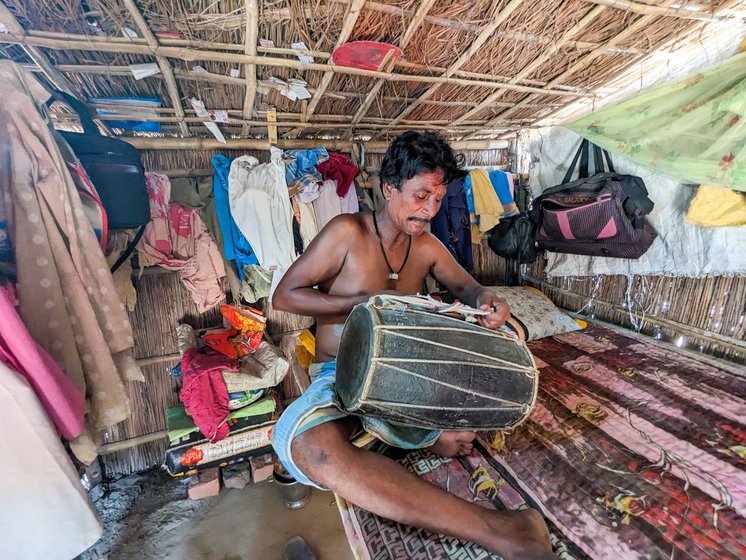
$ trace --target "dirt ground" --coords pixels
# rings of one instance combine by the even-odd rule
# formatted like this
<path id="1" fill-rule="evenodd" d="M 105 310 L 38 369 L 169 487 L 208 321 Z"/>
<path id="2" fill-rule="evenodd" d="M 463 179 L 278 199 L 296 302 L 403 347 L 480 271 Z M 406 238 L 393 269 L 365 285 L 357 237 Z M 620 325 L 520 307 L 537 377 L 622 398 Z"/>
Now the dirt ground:
<path id="1" fill-rule="evenodd" d="M 277 484 L 266 482 L 249 485 L 242 490 L 222 488 L 219 496 L 197 501 L 188 500 L 185 481 L 172 478 L 157 469 L 141 475 L 132 475 L 94 491 L 95 504 L 104 522 L 104 535 L 98 543 L 80 556 L 78 560 L 133 560 L 137 559 L 194 560 L 281 560 L 284 542 L 297 535 L 302 536 L 309 544 L 319 560 L 348 560 L 353 558 L 344 531 L 333 494 L 314 490 L 311 501 L 300 510 L 292 511 L 284 508 Z"/>

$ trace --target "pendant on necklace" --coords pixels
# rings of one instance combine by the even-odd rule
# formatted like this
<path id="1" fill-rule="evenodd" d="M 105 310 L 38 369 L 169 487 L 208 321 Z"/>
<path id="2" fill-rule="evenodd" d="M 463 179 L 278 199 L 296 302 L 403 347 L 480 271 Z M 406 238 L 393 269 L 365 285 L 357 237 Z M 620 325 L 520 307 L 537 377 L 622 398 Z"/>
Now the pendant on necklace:
<path id="1" fill-rule="evenodd" d="M 398 273 L 393 272 L 388 275 L 389 280 L 398 280 L 399 276 Z"/>

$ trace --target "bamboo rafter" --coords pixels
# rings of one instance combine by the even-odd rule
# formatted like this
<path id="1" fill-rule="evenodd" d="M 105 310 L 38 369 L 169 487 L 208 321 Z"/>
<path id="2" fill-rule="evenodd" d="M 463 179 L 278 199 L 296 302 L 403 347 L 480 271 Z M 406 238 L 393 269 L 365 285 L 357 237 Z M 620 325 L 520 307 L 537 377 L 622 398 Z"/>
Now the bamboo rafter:
<path id="1" fill-rule="evenodd" d="M 198 137 L 182 138 L 123 137 L 121 138 L 140 150 L 210 150 L 214 149 L 237 150 L 269 150 L 270 146 L 268 139 L 227 138 L 224 145 L 215 139 Z M 491 140 L 463 141 L 455 140 L 450 143 L 454 150 L 489 150 L 504 149 L 510 144 L 503 140 Z M 279 139 L 277 146 L 282 149 L 309 149 L 318 147 L 319 139 Z M 323 145 L 330 151 L 350 152 L 354 142 L 348 140 L 332 139 L 323 139 Z M 384 153 L 388 147 L 388 142 L 362 141 L 367 153 Z"/>
<path id="2" fill-rule="evenodd" d="M 566 42 L 586 27 L 602 13 L 606 8 L 603 6 L 596 6 L 577 23 L 564 33 L 553 45 L 549 47 L 538 57 L 530 64 L 521 71 L 513 80 L 517 81 L 519 79 L 528 76 L 551 58 L 553 54 L 563 47 Z M 478 114 L 497 100 L 506 91 L 498 89 L 475 107 L 453 121 L 453 125 L 457 125 L 471 117 Z"/>
<path id="3" fill-rule="evenodd" d="M 452 75 L 471 59 L 471 58 L 493 34 L 497 27 L 507 20 L 520 6 L 523 0 L 513 0 L 502 10 L 498 12 L 494 11 L 496 6 L 493 6 L 493 12 L 494 16 L 491 22 L 485 25 L 467 50 L 461 54 L 457 60 L 448 67 L 441 77 L 448 78 Z M 431 97 L 435 92 L 439 90 L 442 84 L 435 84 L 431 86 L 396 116 L 391 122 L 391 126 L 394 126 L 423 102 Z"/>
<path id="4" fill-rule="evenodd" d="M 585 0 L 583 1 L 603 6 L 640 14 L 658 17 L 662 16 L 707 22 L 715 22 L 728 20 L 734 18 L 729 14 L 724 14 L 719 16 L 715 16 L 709 13 L 697 10 L 677 7 L 672 7 L 670 3 L 666 6 L 661 6 L 626 0 Z M 739 19 L 743 19 L 742 15 Z"/>
<path id="5" fill-rule="evenodd" d="M 417 30 L 418 30 L 426 18 L 427 14 L 434 4 L 436 0 L 422 0 L 408 26 L 401 38 L 399 42 L 399 48 L 404 51 Z M 367 113 L 370 107 L 377 96 L 385 81 L 384 79 L 379 79 L 371 89 L 355 114 L 353 120 L 353 125 L 359 123 Z M 395 65 L 395 61 L 388 62 L 388 58 L 383 61 L 381 66 L 384 71 L 389 71 L 393 69 Z M 388 52 L 387 57 L 391 57 L 391 52 Z"/>
<path id="6" fill-rule="evenodd" d="M 362 11 L 365 0 L 352 0 L 346 13 L 343 25 L 334 47 L 338 48 L 342 45 L 347 42 Z M 306 110 L 306 120 L 313 115 L 325 92 L 334 77 L 333 64 L 329 63 L 330 69 L 325 71 L 323 77 Z"/>
<path id="7" fill-rule="evenodd" d="M 252 63 L 259 65 L 290 68 L 300 70 L 317 70 L 324 71 L 331 70 L 337 73 L 364 76 L 402 82 L 438 83 L 454 85 L 469 86 L 553 95 L 564 97 L 594 97 L 594 93 L 524 86 L 508 82 L 466 79 L 452 77 L 418 75 L 376 71 L 336 65 L 325 65 L 314 63 L 305 63 L 295 60 L 263 56 L 251 56 L 243 54 L 229 53 L 178 47 L 159 46 L 154 48 L 136 43 L 114 43 L 87 36 L 80 35 L 75 39 L 55 39 L 28 35 L 0 34 L 0 43 L 40 46 L 53 49 L 112 52 L 160 56 L 187 61 L 211 61 L 243 64 Z"/>
<path id="8" fill-rule="evenodd" d="M 181 99 L 171 65 L 166 57 L 156 55 L 156 60 L 164 79 L 171 102 L 176 111 L 177 118 L 183 119 L 184 115 Z M 136 26 L 145 39 L 149 47 L 154 50 L 157 50 L 159 46 L 157 39 L 150 29 L 147 23 L 133 0 L 122 0 L 124 4 L 134 21 Z M 179 123 L 180 130 L 184 136 L 189 136 L 189 131 L 186 123 Z"/>
<path id="9" fill-rule="evenodd" d="M 55 87 L 76 97 L 79 97 L 79 92 L 55 67 L 46 55 L 39 49 L 33 46 L 24 46 L 24 49 L 29 58 L 34 61 Z M 0 3 L 0 21 L 10 33 L 17 34 L 24 34 L 23 28 L 14 15 L 8 9 L 4 4 Z"/>
<path id="10" fill-rule="evenodd" d="M 128 66 L 118 65 L 83 65 L 62 64 L 55 66 L 59 71 L 64 73 L 95 74 L 113 76 L 131 76 L 131 72 Z M 186 70 L 174 69 L 174 74 L 177 80 L 186 80 L 203 81 L 213 83 L 222 83 L 239 86 L 245 86 L 245 79 L 207 72 L 197 72 Z M 429 99 L 422 102 L 422 104 L 443 107 L 465 107 L 470 108 L 476 106 L 478 102 L 470 101 L 453 101 L 433 100 Z M 356 99 L 363 100 L 369 95 L 361 92 L 355 92 L 327 90 L 327 95 L 332 98 L 343 99 Z M 524 107 L 535 108 L 545 108 L 554 109 L 562 106 L 557 103 L 529 103 Z M 380 96 L 381 100 L 389 102 L 401 102 L 403 98 L 394 96 Z M 24 64 L 23 66 L 33 72 L 44 72 L 41 68 L 34 64 Z M 496 102 L 493 107 L 513 107 L 515 103 L 505 102 Z M 162 79 L 161 75 L 155 75 L 144 79 Z M 313 93 L 316 88 L 308 87 L 308 91 Z"/>
<path id="11" fill-rule="evenodd" d="M 245 46 L 226 43 L 177 39 L 161 39 L 160 44 L 164 46 L 181 47 L 195 49 L 203 49 L 217 51 L 242 52 Z M 316 50 L 304 51 L 298 49 L 270 47 L 256 47 L 257 53 L 297 56 L 303 55 L 326 59 L 330 58 L 330 53 Z M 437 66 L 421 64 L 399 59 L 394 61 L 394 67 L 406 70 L 428 73 L 433 75 L 446 73 L 447 68 Z M 492 74 L 458 70 L 453 72 L 453 76 L 491 81 L 497 80 L 507 82 L 511 78 Z M 32 30 L 25 33 L 29 36 L 52 39 L 70 39 L 75 40 L 86 36 L 64 33 Z M 147 44 L 143 39 L 120 37 L 95 37 L 96 41 L 118 44 Z M 526 85 L 541 87 L 548 85 L 546 81 L 531 79 L 519 80 Z M 569 91 L 583 92 L 585 90 L 569 85 L 563 85 L 558 89 L 565 89 Z M 648 54 L 648 52 L 636 49 L 636 54 Z M 238 84 L 244 80 L 236 78 Z M 178 74 L 179 70 L 174 68 L 174 73 Z"/>
<path id="12" fill-rule="evenodd" d="M 548 87 L 552 87 L 566 79 L 580 70 L 587 67 L 593 60 L 604 53 L 606 45 L 612 46 L 639 31 L 646 28 L 650 23 L 650 21 L 659 16 L 653 15 L 643 16 L 624 30 L 607 41 L 607 44 L 594 50 L 584 56 L 558 76 L 548 83 Z M 531 96 L 529 95 L 524 99 L 517 103 L 512 107 L 495 116 L 487 123 L 486 128 L 493 127 L 500 123 L 505 121 L 508 117 L 526 106 L 531 101 Z M 663 7 L 669 6 L 678 0 L 664 0 Z M 548 118 L 551 114 L 541 118 Z M 478 133 L 472 133 L 473 136 Z"/>
<path id="13" fill-rule="evenodd" d="M 257 51 L 259 16 L 258 4 L 257 0 L 245 0 L 244 5 L 244 10 L 246 14 L 246 22 L 244 46 L 244 54 L 251 56 L 255 56 Z M 257 89 L 256 68 L 255 64 L 245 64 L 245 92 L 243 108 L 243 118 L 247 121 L 251 119 Z M 247 135 L 250 130 L 250 125 L 245 125 L 241 135 Z"/>

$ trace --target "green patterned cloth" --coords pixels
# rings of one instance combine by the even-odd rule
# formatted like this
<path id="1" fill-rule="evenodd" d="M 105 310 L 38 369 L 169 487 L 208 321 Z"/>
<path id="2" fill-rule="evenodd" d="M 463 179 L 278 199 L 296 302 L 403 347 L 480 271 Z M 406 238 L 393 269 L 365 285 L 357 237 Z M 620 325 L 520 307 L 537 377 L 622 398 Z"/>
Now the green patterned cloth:
<path id="1" fill-rule="evenodd" d="M 741 53 L 684 79 L 651 88 L 621 103 L 606 108 L 565 126 L 611 152 L 618 153 L 635 162 L 690 183 L 718 185 L 746 192 L 746 53 Z"/>

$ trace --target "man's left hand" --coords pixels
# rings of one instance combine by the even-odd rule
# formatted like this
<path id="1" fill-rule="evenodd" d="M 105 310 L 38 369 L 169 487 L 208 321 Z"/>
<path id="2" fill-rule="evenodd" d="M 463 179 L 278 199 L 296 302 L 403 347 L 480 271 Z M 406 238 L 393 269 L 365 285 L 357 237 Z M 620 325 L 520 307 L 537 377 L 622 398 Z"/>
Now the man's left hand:
<path id="1" fill-rule="evenodd" d="M 484 290 L 477 298 L 476 303 L 476 307 L 482 310 L 492 310 L 490 314 L 477 317 L 477 321 L 481 326 L 492 329 L 496 329 L 503 325 L 510 317 L 510 309 L 508 303 L 490 290 Z"/>

